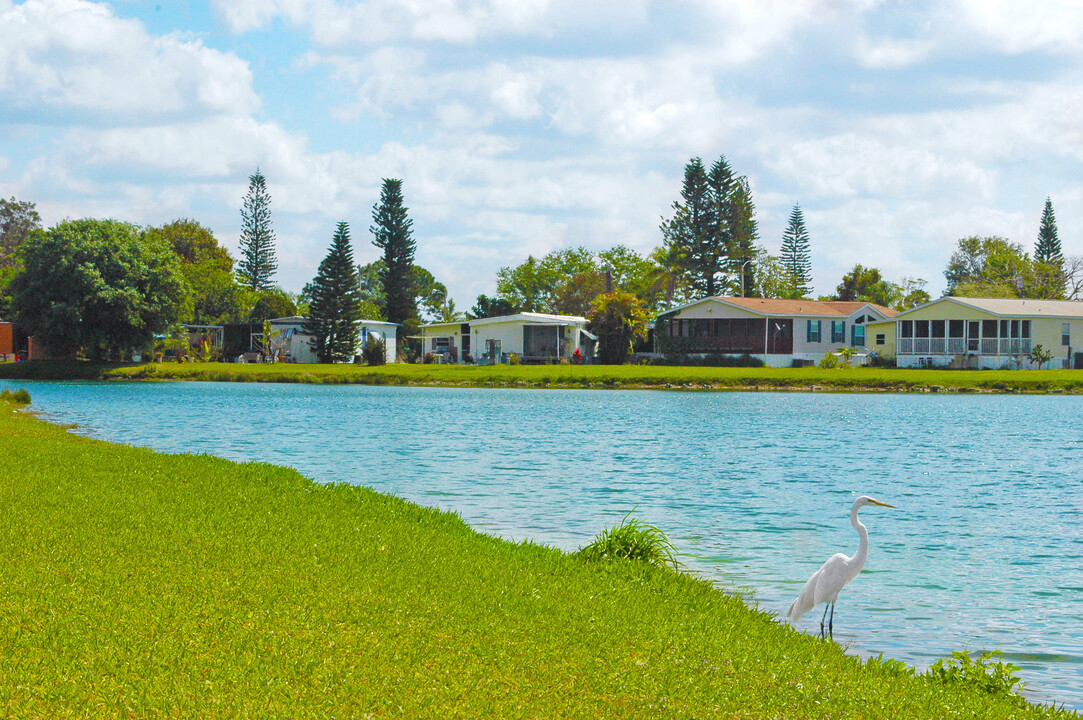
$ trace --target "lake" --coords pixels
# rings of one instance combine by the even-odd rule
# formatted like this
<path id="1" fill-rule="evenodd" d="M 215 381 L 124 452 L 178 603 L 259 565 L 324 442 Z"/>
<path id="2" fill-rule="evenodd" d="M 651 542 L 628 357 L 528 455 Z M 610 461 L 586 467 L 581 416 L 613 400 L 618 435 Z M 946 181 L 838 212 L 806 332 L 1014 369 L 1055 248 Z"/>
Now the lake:
<path id="1" fill-rule="evenodd" d="M 854 498 L 866 493 L 899 508 L 866 507 L 860 515 L 870 532 L 870 556 L 863 574 L 842 592 L 836 609 L 835 639 L 861 656 L 882 653 L 923 667 L 954 650 L 997 649 L 1021 668 L 1032 699 L 1083 709 L 1083 491 L 1083 396 L 756 393 L 472 389 L 201 383 L 2 383 L 2 387 L 29 387 L 35 409 L 54 421 L 78 423 L 78 432 L 116 442 L 292 466 L 317 481 L 359 483 L 415 502 L 458 512 L 474 529 L 514 540 L 528 538 L 572 551 L 630 511 L 667 531 L 689 569 L 728 589 L 750 593 L 761 609 L 782 615 L 809 575 L 834 552 L 855 553 L 858 539 L 847 518 Z M 822 608 L 800 619 L 797 627 L 817 632 Z"/>

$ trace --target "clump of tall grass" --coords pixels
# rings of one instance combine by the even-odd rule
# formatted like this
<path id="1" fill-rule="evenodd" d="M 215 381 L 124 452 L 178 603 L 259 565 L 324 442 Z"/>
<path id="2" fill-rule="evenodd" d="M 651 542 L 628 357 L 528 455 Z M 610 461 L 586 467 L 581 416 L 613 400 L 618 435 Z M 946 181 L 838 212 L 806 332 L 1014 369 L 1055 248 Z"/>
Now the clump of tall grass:
<path id="1" fill-rule="evenodd" d="M 664 532 L 660 528 L 637 518 L 629 519 L 636 508 L 632 508 L 624 517 L 619 525 L 606 529 L 599 533 L 591 543 L 579 549 L 577 555 L 589 561 L 610 560 L 631 560 L 665 568 L 672 567 L 675 571 L 680 568 L 675 549 Z"/>
<path id="2" fill-rule="evenodd" d="M 0 394 L 0 400 L 9 404 L 19 406 L 29 405 L 31 402 L 31 397 L 29 393 L 26 389 L 21 389 L 13 391 L 5 389 Z"/>

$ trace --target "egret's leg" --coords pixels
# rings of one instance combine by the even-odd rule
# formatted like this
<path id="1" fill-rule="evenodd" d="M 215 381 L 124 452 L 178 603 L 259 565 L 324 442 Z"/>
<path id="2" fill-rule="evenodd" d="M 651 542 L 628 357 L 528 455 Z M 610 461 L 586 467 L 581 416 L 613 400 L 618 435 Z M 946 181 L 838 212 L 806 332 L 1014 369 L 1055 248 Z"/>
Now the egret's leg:
<path id="1" fill-rule="evenodd" d="M 825 621 L 827 618 L 827 614 L 830 604 L 826 605 L 825 606 L 824 614 L 820 622 L 821 632 L 820 637 L 823 638 L 825 637 Z"/>
<path id="2" fill-rule="evenodd" d="M 828 631 L 831 638 L 833 641 L 833 617 L 835 604 L 833 601 L 830 606 L 831 608 L 831 613 L 830 618 L 828 624 Z"/>

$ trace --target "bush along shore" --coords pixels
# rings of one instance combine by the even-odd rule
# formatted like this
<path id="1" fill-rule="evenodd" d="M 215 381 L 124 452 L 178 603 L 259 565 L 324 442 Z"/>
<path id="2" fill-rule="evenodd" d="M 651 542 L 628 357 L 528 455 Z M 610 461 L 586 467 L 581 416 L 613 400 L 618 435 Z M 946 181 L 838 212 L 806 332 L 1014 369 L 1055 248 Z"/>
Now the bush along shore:
<path id="1" fill-rule="evenodd" d="M 1083 393 L 1083 370 L 948 370 L 877 368 L 761 368 L 575 365 L 490 366 L 393 364 L 373 367 L 349 364 L 307 364 L 161 363 L 109 365 L 67 361 L 40 361 L 0 364 L 0 379 L 47 380 L 159 380 L 474 387 L 581 388 L 631 389 L 828 391 L 833 392 Z"/>
<path id="2" fill-rule="evenodd" d="M 316 484 L 287 468 L 187 455 L 169 455 L 82 438 L 14 410 L 11 399 L 0 404 L 0 448 L 16 472 L 0 485 L 2 562 L 0 574 L 0 716 L 25 718 L 102 717 L 742 717 L 885 718 L 1074 717 L 1061 709 L 1028 704 L 977 663 L 942 665 L 938 673 L 915 676 L 899 662 L 850 658 L 838 645 L 802 634 L 672 566 L 663 551 L 659 565 L 638 549 L 658 534 L 635 522 L 603 534 L 593 552 L 570 554 L 528 542 L 515 544 L 474 532 L 453 514 L 420 507 L 358 486 Z"/>

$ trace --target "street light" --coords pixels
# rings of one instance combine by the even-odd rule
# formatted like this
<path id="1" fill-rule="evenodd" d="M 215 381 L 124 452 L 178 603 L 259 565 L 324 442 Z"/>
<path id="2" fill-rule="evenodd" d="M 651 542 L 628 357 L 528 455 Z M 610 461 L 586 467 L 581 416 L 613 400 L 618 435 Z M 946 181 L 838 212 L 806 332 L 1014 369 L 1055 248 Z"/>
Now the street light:
<path id="1" fill-rule="evenodd" d="M 745 295 L 744 267 L 754 261 L 750 258 L 742 263 L 739 268 L 739 272 L 741 283 L 741 294 L 743 298 Z"/>

